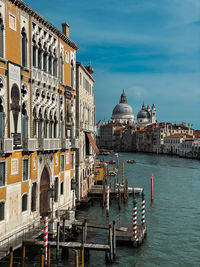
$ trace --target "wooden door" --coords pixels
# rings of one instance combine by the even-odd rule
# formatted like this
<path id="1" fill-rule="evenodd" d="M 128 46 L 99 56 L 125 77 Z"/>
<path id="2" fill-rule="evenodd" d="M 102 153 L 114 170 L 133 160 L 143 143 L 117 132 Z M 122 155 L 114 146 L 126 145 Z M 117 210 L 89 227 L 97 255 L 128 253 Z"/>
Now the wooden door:
<path id="1" fill-rule="evenodd" d="M 46 168 L 46 166 L 43 171 L 41 176 L 40 187 L 40 215 L 42 216 L 46 216 L 48 215 L 48 211 L 50 207 L 50 202 L 49 189 L 50 187 L 49 174 Z"/>

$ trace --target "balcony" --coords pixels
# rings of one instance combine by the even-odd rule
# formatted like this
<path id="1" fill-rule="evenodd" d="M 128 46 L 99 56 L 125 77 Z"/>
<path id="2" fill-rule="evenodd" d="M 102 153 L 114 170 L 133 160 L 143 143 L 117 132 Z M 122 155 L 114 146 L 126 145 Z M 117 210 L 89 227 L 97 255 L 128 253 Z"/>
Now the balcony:
<path id="1" fill-rule="evenodd" d="M 23 138 L 22 141 L 22 146 L 24 151 L 36 151 L 37 149 L 37 139 L 33 139 Z"/>
<path id="2" fill-rule="evenodd" d="M 71 142 L 72 143 L 72 147 L 75 148 L 79 148 L 79 139 L 77 138 L 73 138 Z"/>
<path id="3" fill-rule="evenodd" d="M 56 139 L 52 138 L 52 139 L 39 138 L 38 141 L 38 145 L 37 149 L 43 151 L 57 150 L 61 149 L 60 140 L 61 139 Z"/>
<path id="4" fill-rule="evenodd" d="M 70 149 L 71 147 L 71 141 L 68 139 L 61 139 L 61 149 Z"/>
<path id="5" fill-rule="evenodd" d="M 1 154 L 12 153 L 13 149 L 13 139 L 9 138 L 1 138 L 0 141 L 0 152 Z"/>
<path id="6" fill-rule="evenodd" d="M 84 130 L 92 132 L 95 132 L 96 130 L 96 126 L 92 125 L 87 124 L 89 123 L 80 122 L 80 127 L 83 131 Z"/>

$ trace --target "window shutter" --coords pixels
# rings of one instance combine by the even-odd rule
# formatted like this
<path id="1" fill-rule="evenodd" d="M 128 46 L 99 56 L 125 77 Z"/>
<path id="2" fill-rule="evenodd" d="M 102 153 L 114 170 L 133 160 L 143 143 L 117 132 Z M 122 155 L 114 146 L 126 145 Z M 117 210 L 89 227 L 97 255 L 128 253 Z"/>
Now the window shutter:
<path id="1" fill-rule="evenodd" d="M 25 163 L 23 159 L 23 181 L 25 178 Z"/>
<path id="2" fill-rule="evenodd" d="M 4 136 L 5 131 L 4 133 L 5 130 L 5 113 L 4 112 L 0 112 L 0 138 L 3 138 Z"/>
<path id="3" fill-rule="evenodd" d="M 4 184 L 3 179 L 4 181 L 3 172 L 3 163 L 0 163 L 0 186 L 3 186 Z"/>
<path id="4" fill-rule="evenodd" d="M 22 138 L 25 138 L 25 116 L 22 115 Z"/>
<path id="5" fill-rule="evenodd" d="M 28 118 L 29 120 L 28 116 L 25 116 L 24 120 L 25 118 L 25 138 L 28 138 Z"/>
<path id="6" fill-rule="evenodd" d="M 64 123 L 65 122 L 61 121 L 61 138 L 64 138 Z"/>

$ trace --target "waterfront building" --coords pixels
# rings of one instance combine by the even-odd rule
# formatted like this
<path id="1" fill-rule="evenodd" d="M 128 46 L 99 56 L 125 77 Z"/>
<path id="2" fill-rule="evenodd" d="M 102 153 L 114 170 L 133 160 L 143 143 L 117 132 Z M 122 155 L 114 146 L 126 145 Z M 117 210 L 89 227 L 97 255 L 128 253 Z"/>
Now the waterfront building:
<path id="1" fill-rule="evenodd" d="M 164 151 L 162 151 L 166 154 L 171 154 L 180 155 L 181 151 L 181 145 L 184 141 L 189 139 L 193 140 L 193 136 L 182 134 L 174 134 L 169 136 L 168 136 L 164 138 Z"/>
<path id="2" fill-rule="evenodd" d="M 156 119 L 156 109 L 154 103 L 151 108 L 150 110 L 149 104 L 146 108 L 144 102 L 141 109 L 138 113 L 137 116 L 137 125 L 140 126 L 146 126 L 150 124 L 153 124 L 157 122 Z"/>
<path id="3" fill-rule="evenodd" d="M 197 158 L 200 159 L 200 139 L 196 138 L 192 137 L 194 138 L 187 138 L 181 143 L 180 147 L 180 151 L 179 155 L 183 157 Z"/>
<path id="4" fill-rule="evenodd" d="M 88 192 L 94 184 L 94 174 L 95 156 L 97 152 L 98 154 L 98 149 L 95 143 L 96 135 L 95 101 L 94 98 L 94 85 L 93 70 L 91 65 L 89 62 L 89 66 L 83 66 L 80 62 L 76 62 L 76 80 L 77 78 L 76 87 L 76 119 L 77 125 L 76 134 L 79 139 L 79 148 L 76 155 L 76 179 L 77 187 L 76 191 L 77 201 L 80 201 L 82 198 L 86 197 Z"/>
<path id="5" fill-rule="evenodd" d="M 54 216 L 54 212 L 61 209 L 71 209 L 75 202 L 73 183 L 75 176 L 75 151 L 78 147 L 78 140 L 75 134 L 75 100 L 76 90 L 75 79 L 76 51 L 79 47 L 69 38 L 69 25 L 63 22 L 61 31 L 22 1 L 0 0 L 0 104 L 0 234 L 0 238 L 6 238 L 26 229 L 33 224 L 37 224 L 42 216 L 47 215 Z"/>

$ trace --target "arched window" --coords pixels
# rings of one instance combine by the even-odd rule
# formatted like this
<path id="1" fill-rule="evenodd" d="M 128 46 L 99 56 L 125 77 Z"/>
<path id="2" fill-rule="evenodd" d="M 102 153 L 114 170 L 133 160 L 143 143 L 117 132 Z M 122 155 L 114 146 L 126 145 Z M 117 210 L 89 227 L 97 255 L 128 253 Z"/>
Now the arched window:
<path id="1" fill-rule="evenodd" d="M 50 45 L 49 49 L 48 53 L 49 51 L 48 64 L 48 71 L 51 76 L 52 74 L 52 48 Z"/>
<path id="2" fill-rule="evenodd" d="M 28 138 L 28 119 L 26 107 L 25 103 L 23 103 L 22 106 L 22 138 Z"/>
<path id="3" fill-rule="evenodd" d="M 60 120 L 61 122 L 61 131 L 60 129 L 61 135 L 62 140 L 64 137 L 64 123 L 63 112 L 61 112 Z"/>
<path id="4" fill-rule="evenodd" d="M 24 26 L 22 29 L 21 36 L 21 41 L 22 57 L 22 65 L 23 67 L 27 67 L 27 37 Z"/>
<path id="5" fill-rule="evenodd" d="M 53 63 L 53 76 L 56 77 L 57 77 L 57 58 L 54 58 Z"/>
<path id="6" fill-rule="evenodd" d="M 74 88 L 74 64 L 72 60 L 71 63 L 71 87 Z"/>
<path id="7" fill-rule="evenodd" d="M 47 52 L 46 50 L 43 54 L 43 69 L 46 73 L 47 71 Z"/>
<path id="8" fill-rule="evenodd" d="M 52 138 L 53 126 L 53 120 L 52 113 L 50 113 L 50 117 L 49 130 L 49 138 Z"/>
<path id="9" fill-rule="evenodd" d="M 42 127 L 43 121 L 41 108 L 39 112 L 38 129 L 38 138 L 42 138 Z"/>
<path id="10" fill-rule="evenodd" d="M 56 114 L 54 116 L 54 138 L 57 138 L 57 126 L 58 122 Z"/>
<path id="11" fill-rule="evenodd" d="M 49 121 L 47 117 L 47 112 L 45 109 L 44 122 L 44 138 L 47 138 L 48 125 Z"/>
<path id="12" fill-rule="evenodd" d="M 61 55 L 60 60 L 60 82 L 63 83 L 64 83 L 64 64 L 63 55 Z"/>
<path id="13" fill-rule="evenodd" d="M 32 63 L 34 67 L 37 67 L 36 59 L 37 55 L 37 47 L 35 42 L 33 42 L 32 53 L 32 57 L 33 63 Z"/>
<path id="14" fill-rule="evenodd" d="M 42 67 L 42 50 L 41 43 L 39 43 L 38 56 L 38 67 L 41 71 Z"/>
<path id="15" fill-rule="evenodd" d="M 0 13 L 0 57 L 2 57 L 3 59 L 4 55 L 4 28 L 2 16 Z"/>
<path id="16" fill-rule="evenodd" d="M 5 134 L 5 113 L 3 107 L 2 99 L 0 97 L 0 138 L 3 138 Z"/>
<path id="17" fill-rule="evenodd" d="M 34 106 L 33 113 L 33 137 L 36 137 L 37 133 L 37 120 L 36 109 Z"/>

